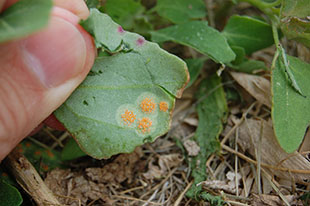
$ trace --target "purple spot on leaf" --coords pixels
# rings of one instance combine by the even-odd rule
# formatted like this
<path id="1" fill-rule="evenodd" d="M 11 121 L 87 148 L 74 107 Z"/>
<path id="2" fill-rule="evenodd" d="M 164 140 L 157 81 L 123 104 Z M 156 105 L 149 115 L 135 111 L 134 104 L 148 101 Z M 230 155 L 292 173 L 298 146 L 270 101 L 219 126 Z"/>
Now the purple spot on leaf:
<path id="1" fill-rule="evenodd" d="M 138 38 L 136 42 L 138 46 L 142 46 L 145 42 L 145 39 L 143 37 L 139 37 L 141 38 Z"/>
<path id="2" fill-rule="evenodd" d="M 118 28 L 118 32 L 120 33 L 124 33 L 125 32 L 123 28 L 120 26 Z"/>

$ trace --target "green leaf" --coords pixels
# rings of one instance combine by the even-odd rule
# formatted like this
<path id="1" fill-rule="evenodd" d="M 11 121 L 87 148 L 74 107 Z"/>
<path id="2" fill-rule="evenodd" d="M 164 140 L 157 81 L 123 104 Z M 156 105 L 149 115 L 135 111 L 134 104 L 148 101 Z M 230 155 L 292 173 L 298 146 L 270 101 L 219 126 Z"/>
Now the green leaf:
<path id="1" fill-rule="evenodd" d="M 264 62 L 262 61 L 249 59 L 245 59 L 243 62 L 238 65 L 228 65 L 232 68 L 237 71 L 241 72 L 250 73 L 254 73 L 255 71 L 262 70 L 267 70 L 268 68 L 266 67 Z"/>
<path id="2" fill-rule="evenodd" d="M 91 8 L 97 8 L 99 5 L 99 0 L 85 0 L 86 3 L 88 8 L 90 9 Z"/>
<path id="3" fill-rule="evenodd" d="M 193 21 L 186 23 L 182 24 L 173 26 L 163 29 L 157 31 L 151 32 L 152 40 L 156 42 L 171 41 L 187 46 L 191 47 L 204 54 L 208 56 L 215 61 L 221 63 L 226 63 L 230 62 L 235 59 L 235 54 L 229 46 L 225 37 L 219 32 L 211 27 L 209 27 L 207 21 Z"/>
<path id="4" fill-rule="evenodd" d="M 149 141 L 154 141 L 156 137 L 162 135 L 168 131 L 175 102 L 175 97 L 181 96 L 189 77 L 185 62 L 159 48 L 157 44 L 146 41 L 142 36 L 125 31 L 109 17 L 92 8 L 90 17 L 81 24 L 95 37 L 96 42 L 108 51 L 114 53 L 110 56 L 105 56 L 97 58 L 93 67 L 87 78 L 61 107 L 55 113 L 56 117 L 60 120 L 77 141 L 83 151 L 95 158 L 108 158 L 114 154 L 133 151 L 135 147 Z"/>
<path id="5" fill-rule="evenodd" d="M 206 8 L 204 2 L 201 0 L 190 0 L 192 1 L 184 0 L 158 0 L 155 9 L 161 17 L 163 17 L 171 21 L 172 22 L 177 24 L 186 22 L 195 19 L 202 18 L 206 16 Z"/>
<path id="6" fill-rule="evenodd" d="M 310 16 L 310 11 L 309 7 L 310 3 L 310 0 L 283 0 L 282 5 L 282 16 L 289 17 L 289 16 L 294 17 L 305 18 L 308 16 Z"/>
<path id="7" fill-rule="evenodd" d="M 309 83 L 310 73 L 310 65 L 294 57 L 288 56 L 287 55 L 290 69 L 303 92 L 306 97 L 304 97 L 295 91 L 291 84 L 285 71 L 285 66 L 279 57 L 274 70 L 273 69 L 272 78 L 272 87 L 273 97 L 272 112 L 273 124 L 276 136 L 280 144 L 284 150 L 290 153 L 296 150 L 299 146 L 303 138 L 310 121 L 310 105 L 309 101 L 310 93 L 310 87 Z"/>
<path id="8" fill-rule="evenodd" d="M 295 40 L 303 44 L 309 48 L 310 48 L 310 22 L 299 19 L 300 18 L 291 17 L 291 18 L 284 20 L 281 23 L 281 29 L 287 38 L 290 39 Z"/>
<path id="9" fill-rule="evenodd" d="M 12 40 L 24 37 L 33 33 L 46 26 L 48 22 L 52 6 L 52 0 L 20 0 L 0 14 L 0 43 L 6 41 Z"/>
<path id="10" fill-rule="evenodd" d="M 248 16 L 239 16 L 235 15 L 230 18 L 222 33 L 228 40 L 229 44 L 235 46 L 244 47 L 246 54 L 250 54 L 256 51 L 270 46 L 274 43 L 273 38 L 271 26 L 265 22 Z"/>
<path id="11" fill-rule="evenodd" d="M 196 80 L 199 75 L 201 70 L 202 70 L 205 60 L 204 58 L 201 58 L 197 59 L 185 59 L 185 61 L 188 67 L 190 78 L 190 80 L 186 88 L 190 87 Z"/>
<path id="12" fill-rule="evenodd" d="M 17 189 L 4 181 L 0 178 L 0 206 L 18 206 L 22 204 L 23 200 L 21 195 Z"/>
<path id="13" fill-rule="evenodd" d="M 104 6 L 104 11 L 117 23 L 123 26 L 124 29 L 131 29 L 134 27 L 135 23 L 135 19 L 139 16 L 141 16 L 145 9 L 144 8 L 138 1 L 132 0 L 107 0 Z"/>
<path id="14" fill-rule="evenodd" d="M 198 126 L 195 134 L 194 139 L 200 147 L 200 151 L 198 155 L 192 159 L 190 163 L 192 170 L 192 175 L 194 179 L 194 184 L 187 193 L 188 197 L 196 199 L 201 199 L 201 192 L 203 191 L 201 186 L 195 186 L 199 183 L 206 180 L 207 176 L 206 171 L 206 162 L 209 156 L 213 153 L 219 150 L 220 145 L 218 139 L 219 136 L 223 128 L 223 123 L 226 122 L 228 111 L 224 90 L 221 84 L 221 79 L 217 75 L 213 75 L 207 79 L 202 82 L 198 94 L 198 101 L 200 101 L 197 107 L 198 116 L 199 120 Z"/>
<path id="15" fill-rule="evenodd" d="M 234 61 L 233 60 L 232 64 L 237 65 L 242 64 L 240 63 L 244 62 L 245 58 L 245 49 L 243 47 L 235 46 L 231 46 L 232 49 L 236 55 L 236 57 Z"/>
<path id="16" fill-rule="evenodd" d="M 76 141 L 75 140 L 71 138 L 66 144 L 62 151 L 61 155 L 61 159 L 65 161 L 70 160 L 76 159 L 77 158 L 82 157 L 86 155 L 80 148 Z"/>

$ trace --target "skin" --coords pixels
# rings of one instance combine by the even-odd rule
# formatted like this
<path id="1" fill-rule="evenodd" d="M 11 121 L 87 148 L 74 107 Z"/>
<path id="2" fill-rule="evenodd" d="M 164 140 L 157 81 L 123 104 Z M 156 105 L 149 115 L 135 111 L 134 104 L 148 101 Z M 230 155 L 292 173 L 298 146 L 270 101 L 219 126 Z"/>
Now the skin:
<path id="1" fill-rule="evenodd" d="M 61 127 L 51 114 L 55 110 L 66 100 L 77 86 L 83 81 L 93 64 L 96 54 L 95 48 L 92 37 L 78 24 L 79 21 L 88 17 L 89 12 L 83 0 L 54 0 L 54 4 L 49 23 L 47 27 L 34 34 L 19 40 L 2 43 L 0 43 L 0 118 L 0 161 L 23 139 L 28 135 L 45 120 L 49 124 L 59 128 Z M 0 0 L 0 12 L 17 2 L 17 0 Z"/>

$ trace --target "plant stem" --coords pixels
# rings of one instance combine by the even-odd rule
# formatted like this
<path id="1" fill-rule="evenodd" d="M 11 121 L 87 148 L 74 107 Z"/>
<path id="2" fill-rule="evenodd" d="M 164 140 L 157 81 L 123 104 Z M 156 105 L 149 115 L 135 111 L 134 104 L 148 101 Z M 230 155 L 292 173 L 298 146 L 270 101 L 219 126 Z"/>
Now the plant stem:
<path id="1" fill-rule="evenodd" d="M 279 55 L 279 50 L 280 42 L 277 28 L 276 23 L 275 21 L 271 19 L 272 23 L 272 31 L 274 40 L 276 47 L 276 51 L 274 57 L 272 61 L 271 69 L 272 71 L 275 67 L 275 64 L 277 59 Z"/>

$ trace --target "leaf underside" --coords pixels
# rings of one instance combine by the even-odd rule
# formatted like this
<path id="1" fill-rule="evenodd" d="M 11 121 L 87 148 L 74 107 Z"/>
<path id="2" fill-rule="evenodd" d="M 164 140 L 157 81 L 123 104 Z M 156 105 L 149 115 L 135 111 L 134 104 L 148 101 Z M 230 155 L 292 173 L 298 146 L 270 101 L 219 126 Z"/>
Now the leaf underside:
<path id="1" fill-rule="evenodd" d="M 120 26 L 113 22 L 111 18 L 92 8 L 90 18 L 80 24 L 95 37 L 97 47 L 105 49 L 111 55 L 97 58 L 91 71 L 85 80 L 62 106 L 54 114 L 75 138 L 83 151 L 97 159 L 108 158 L 112 155 L 120 153 L 133 151 L 135 147 L 149 141 L 153 141 L 159 136 L 167 132 L 170 126 L 171 116 L 175 101 L 175 97 L 180 97 L 188 81 L 189 76 L 185 63 L 177 57 L 159 48 L 157 44 L 146 41 L 142 36 L 124 31 Z"/>
<path id="2" fill-rule="evenodd" d="M 294 76 L 305 96 L 305 97 L 296 92 L 291 84 L 285 71 L 284 65 L 279 58 L 272 75 L 272 91 L 273 95 L 272 102 L 272 116 L 275 133 L 281 146 L 285 151 L 290 153 L 295 151 L 299 146 L 303 139 L 305 133 L 310 121 L 310 87 L 309 83 L 310 69 L 310 65 L 294 57 L 288 56 L 289 66 Z"/>

